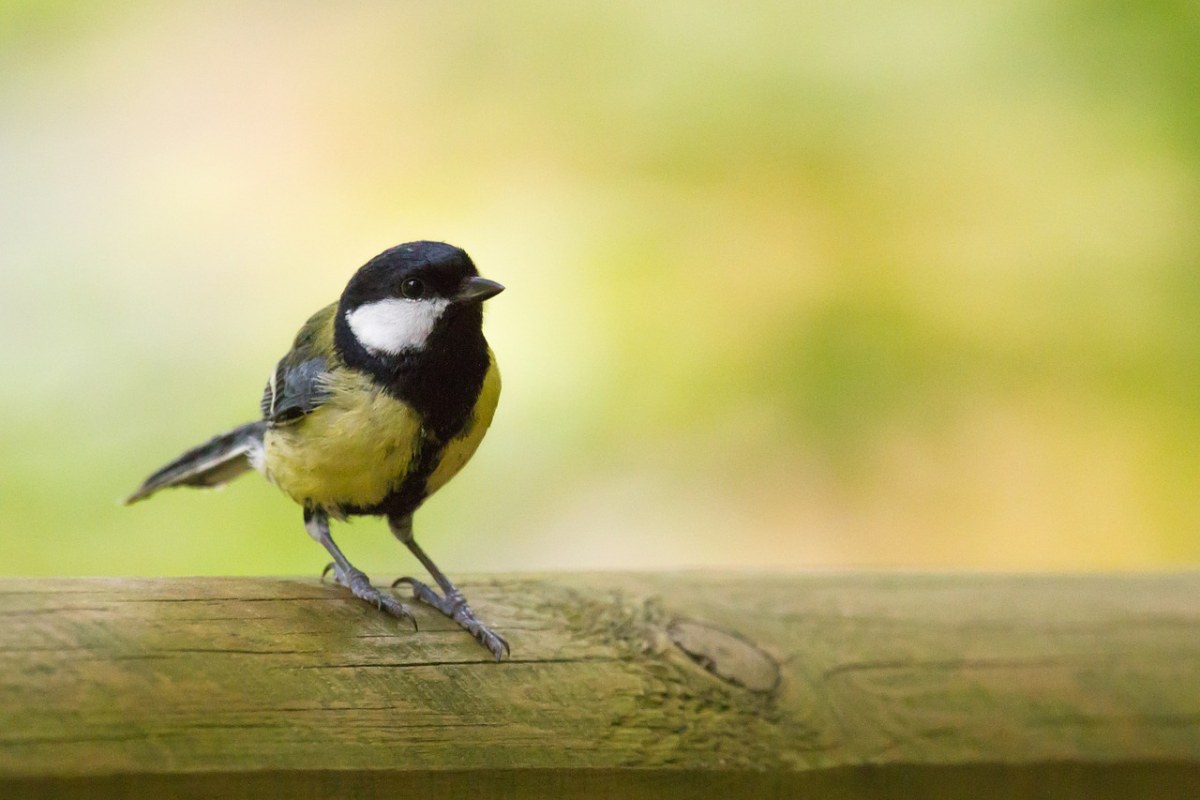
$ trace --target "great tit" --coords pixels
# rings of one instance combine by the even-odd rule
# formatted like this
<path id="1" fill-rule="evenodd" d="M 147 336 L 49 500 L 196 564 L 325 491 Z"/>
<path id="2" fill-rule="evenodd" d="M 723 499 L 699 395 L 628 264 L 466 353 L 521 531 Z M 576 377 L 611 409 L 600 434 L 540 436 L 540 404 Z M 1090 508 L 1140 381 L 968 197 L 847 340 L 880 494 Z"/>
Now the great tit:
<path id="1" fill-rule="evenodd" d="M 481 277 L 465 251 L 444 243 L 421 241 L 398 245 L 371 259 L 354 274 L 338 301 L 316 312 L 299 331 L 292 347 L 271 373 L 261 400 L 261 418 L 231 430 L 187 452 L 148 477 L 125 502 L 130 504 L 169 486 L 219 486 L 254 467 L 302 507 L 306 531 L 330 553 L 334 577 L 354 595 L 395 616 L 415 622 L 407 606 L 373 586 L 366 575 L 352 565 L 331 538 L 328 519 L 364 515 L 386 516 L 391 532 L 416 556 L 441 589 L 440 593 L 415 578 L 401 578 L 392 585 L 410 584 L 414 597 L 438 610 L 475 636 L 499 660 L 510 651 L 507 640 L 478 621 L 462 594 L 416 543 L 411 520 L 423 501 L 453 477 L 474 454 L 493 418 L 500 392 L 500 377 L 495 360 L 482 332 L 482 302 L 504 290 L 500 284 Z"/>

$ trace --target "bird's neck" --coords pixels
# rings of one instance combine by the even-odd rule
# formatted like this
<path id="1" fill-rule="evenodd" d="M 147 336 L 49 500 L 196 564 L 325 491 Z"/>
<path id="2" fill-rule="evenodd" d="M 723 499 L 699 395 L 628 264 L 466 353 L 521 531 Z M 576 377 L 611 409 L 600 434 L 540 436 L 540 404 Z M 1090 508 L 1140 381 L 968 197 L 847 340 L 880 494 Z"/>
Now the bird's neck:
<path id="1" fill-rule="evenodd" d="M 388 393 L 411 406 L 422 416 L 427 431 L 443 442 L 453 438 L 465 427 L 481 389 L 489 364 L 488 348 L 482 332 L 482 309 L 477 305 L 451 309 L 447 312 L 420 348 L 405 349 L 395 354 L 369 352 L 354 335 L 344 314 L 340 309 L 335 322 L 334 341 L 339 355 L 347 366 L 367 373 Z"/>

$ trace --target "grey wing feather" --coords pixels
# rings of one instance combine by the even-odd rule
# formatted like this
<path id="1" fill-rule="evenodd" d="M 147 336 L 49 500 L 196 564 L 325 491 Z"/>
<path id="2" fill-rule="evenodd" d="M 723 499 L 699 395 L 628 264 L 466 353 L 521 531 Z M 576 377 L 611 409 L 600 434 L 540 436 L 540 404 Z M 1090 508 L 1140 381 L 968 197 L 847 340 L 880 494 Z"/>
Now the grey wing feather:
<path id="1" fill-rule="evenodd" d="M 324 379 L 327 371 L 325 358 L 315 357 L 290 365 L 286 360 L 280 362 L 264 390 L 261 406 L 263 418 L 273 425 L 287 424 L 294 421 L 318 408 L 330 395 Z"/>

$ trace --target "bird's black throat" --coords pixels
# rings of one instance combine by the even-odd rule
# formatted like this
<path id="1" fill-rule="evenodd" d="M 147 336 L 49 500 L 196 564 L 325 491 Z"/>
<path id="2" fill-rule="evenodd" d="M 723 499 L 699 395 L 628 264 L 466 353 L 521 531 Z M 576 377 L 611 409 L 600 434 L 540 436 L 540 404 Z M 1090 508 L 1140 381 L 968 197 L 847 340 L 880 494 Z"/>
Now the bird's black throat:
<path id="1" fill-rule="evenodd" d="M 366 372 L 389 394 L 414 408 L 421 417 L 427 433 L 443 444 L 458 435 L 467 424 L 482 387 L 489 365 L 487 344 L 482 333 L 482 308 L 477 304 L 449 307 L 420 350 L 407 350 L 395 355 L 370 353 L 358 340 L 350 329 L 344 313 L 337 313 L 334 335 L 335 345 L 346 366 Z"/>
<path id="2" fill-rule="evenodd" d="M 335 345 L 346 366 L 364 371 L 387 393 L 410 406 L 422 417 L 423 425 L 422 436 L 416 445 L 408 473 L 402 482 L 379 503 L 369 507 L 345 507 L 342 512 L 351 515 L 384 515 L 398 519 L 411 515 L 427 496 L 426 482 L 438 464 L 446 444 L 467 429 L 489 367 L 487 343 L 482 334 L 482 309 L 477 305 L 449 308 L 421 350 L 404 351 L 397 355 L 375 355 L 365 349 L 351 331 L 343 313 L 337 315 L 334 332 Z"/>

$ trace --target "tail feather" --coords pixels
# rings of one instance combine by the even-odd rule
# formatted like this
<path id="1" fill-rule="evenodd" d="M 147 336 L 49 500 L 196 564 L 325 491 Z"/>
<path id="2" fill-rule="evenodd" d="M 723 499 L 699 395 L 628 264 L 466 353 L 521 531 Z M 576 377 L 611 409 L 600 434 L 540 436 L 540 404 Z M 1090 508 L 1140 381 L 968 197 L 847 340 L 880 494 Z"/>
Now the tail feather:
<path id="1" fill-rule="evenodd" d="M 123 502 L 127 505 L 148 497 L 160 489 L 175 486 L 215 487 L 226 483 L 252 467 L 251 456 L 262 447 L 262 439 L 267 424 L 263 421 L 257 421 L 236 428 L 188 451 L 149 476 L 141 486 Z"/>

